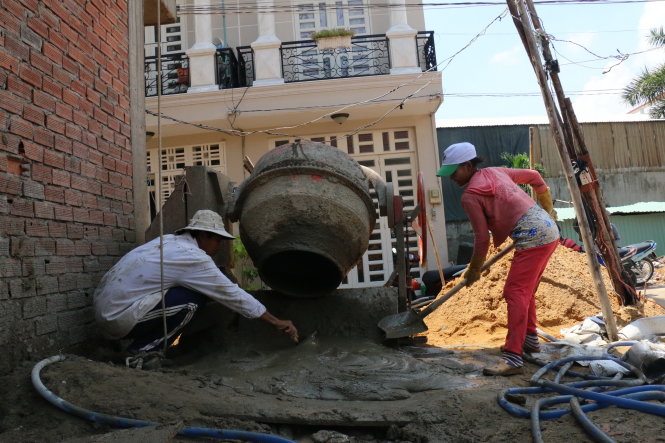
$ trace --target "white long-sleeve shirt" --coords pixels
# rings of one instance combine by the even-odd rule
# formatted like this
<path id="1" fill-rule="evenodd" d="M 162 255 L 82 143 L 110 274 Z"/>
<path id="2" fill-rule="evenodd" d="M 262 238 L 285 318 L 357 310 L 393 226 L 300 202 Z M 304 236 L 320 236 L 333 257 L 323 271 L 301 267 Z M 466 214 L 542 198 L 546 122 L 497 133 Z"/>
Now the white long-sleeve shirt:
<path id="1" fill-rule="evenodd" d="M 132 250 L 123 257 L 104 275 L 93 296 L 96 320 L 105 336 L 112 339 L 118 339 L 126 336 L 143 316 L 161 302 L 160 273 L 160 242 L 157 238 Z M 221 272 L 212 259 L 201 249 L 188 231 L 180 235 L 164 235 L 163 240 L 164 291 L 176 286 L 181 286 L 203 294 L 248 318 L 257 318 L 267 311 L 264 305 L 232 282 Z"/>

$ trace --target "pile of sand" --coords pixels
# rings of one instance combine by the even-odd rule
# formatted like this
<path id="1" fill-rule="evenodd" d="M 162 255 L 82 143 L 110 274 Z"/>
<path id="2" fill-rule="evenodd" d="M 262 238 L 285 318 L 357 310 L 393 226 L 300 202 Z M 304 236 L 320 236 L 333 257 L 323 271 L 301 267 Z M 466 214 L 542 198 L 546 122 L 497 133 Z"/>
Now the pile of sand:
<path id="1" fill-rule="evenodd" d="M 471 286 L 463 289 L 426 318 L 428 343 L 435 346 L 467 344 L 482 344 L 499 345 L 503 343 L 507 329 L 507 308 L 502 296 L 502 292 L 513 254 L 510 253 L 482 275 L 481 279 Z M 560 330 L 580 323 L 584 318 L 601 313 L 601 307 L 587 262 L 586 255 L 575 252 L 568 248 L 559 246 L 554 253 L 547 266 L 536 295 L 536 304 L 539 328 L 556 337 L 561 337 Z M 639 318 L 657 315 L 665 315 L 665 310 L 654 302 L 648 301 L 637 306 L 622 307 L 604 268 L 603 277 L 611 301 L 617 324 L 619 328 Z M 454 286 L 458 281 L 451 281 L 444 288 L 444 292 Z M 499 250 L 491 248 L 488 258 Z"/>

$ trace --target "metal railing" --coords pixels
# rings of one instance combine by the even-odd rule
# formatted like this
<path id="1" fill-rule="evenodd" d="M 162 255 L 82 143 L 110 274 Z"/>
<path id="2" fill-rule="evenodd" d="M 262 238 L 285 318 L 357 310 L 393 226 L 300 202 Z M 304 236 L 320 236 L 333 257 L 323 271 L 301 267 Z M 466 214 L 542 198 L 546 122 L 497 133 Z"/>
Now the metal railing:
<path id="1" fill-rule="evenodd" d="M 311 40 L 284 42 L 281 47 L 282 70 L 285 83 L 337 78 L 358 77 L 364 76 L 389 74 L 390 70 L 389 44 L 386 35 L 369 35 L 351 38 L 351 48 L 340 48 L 329 50 L 319 50 L 315 42 Z"/>
<path id="2" fill-rule="evenodd" d="M 434 31 L 419 31 L 416 37 L 416 47 L 418 59 L 418 63 L 423 72 L 428 70 L 435 71 L 437 70 L 437 65 L 434 40 Z"/>
<path id="3" fill-rule="evenodd" d="M 239 66 L 233 49 L 229 48 L 218 48 L 215 55 L 215 80 L 220 89 L 227 89 L 239 87 Z"/>
<path id="4" fill-rule="evenodd" d="M 239 62 L 238 66 L 239 84 L 242 87 L 251 86 L 255 80 L 253 51 L 251 46 L 242 46 L 236 48 Z"/>
<path id="5" fill-rule="evenodd" d="M 161 94 L 166 95 L 186 92 L 190 84 L 189 71 L 189 60 L 185 52 L 171 54 L 161 56 L 161 79 L 162 87 Z M 145 57 L 144 66 L 145 94 L 146 97 L 154 96 L 158 95 L 158 79 L 157 58 L 154 56 Z"/>

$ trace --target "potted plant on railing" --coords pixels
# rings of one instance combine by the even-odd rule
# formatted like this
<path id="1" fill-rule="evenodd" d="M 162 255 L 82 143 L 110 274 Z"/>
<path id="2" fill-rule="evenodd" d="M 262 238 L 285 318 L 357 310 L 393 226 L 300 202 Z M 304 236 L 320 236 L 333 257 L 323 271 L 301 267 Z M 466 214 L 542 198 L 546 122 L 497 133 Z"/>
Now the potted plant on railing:
<path id="1" fill-rule="evenodd" d="M 316 42 L 318 50 L 331 50 L 339 48 L 351 48 L 351 39 L 354 34 L 353 30 L 340 28 L 338 29 L 329 29 L 316 32 L 311 35 L 311 38 Z"/>

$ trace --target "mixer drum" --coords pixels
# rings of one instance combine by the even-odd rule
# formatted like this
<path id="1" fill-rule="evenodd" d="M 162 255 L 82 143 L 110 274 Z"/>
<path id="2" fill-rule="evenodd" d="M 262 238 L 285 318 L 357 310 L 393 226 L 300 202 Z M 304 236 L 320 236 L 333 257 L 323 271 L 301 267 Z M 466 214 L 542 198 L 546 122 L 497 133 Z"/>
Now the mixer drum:
<path id="1" fill-rule="evenodd" d="M 358 262 L 368 247 L 369 238 L 375 224 L 376 214 L 369 192 L 369 183 L 356 161 L 338 149 L 321 143 L 306 141 L 298 141 L 293 143 L 282 145 L 267 153 L 257 162 L 252 173 L 239 187 L 232 218 L 239 221 L 241 239 L 262 280 L 274 290 L 297 297 L 315 297 L 328 294 L 338 287 L 348 273 Z"/>

